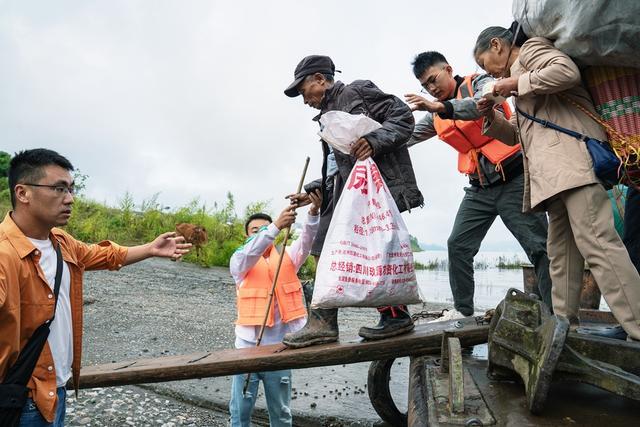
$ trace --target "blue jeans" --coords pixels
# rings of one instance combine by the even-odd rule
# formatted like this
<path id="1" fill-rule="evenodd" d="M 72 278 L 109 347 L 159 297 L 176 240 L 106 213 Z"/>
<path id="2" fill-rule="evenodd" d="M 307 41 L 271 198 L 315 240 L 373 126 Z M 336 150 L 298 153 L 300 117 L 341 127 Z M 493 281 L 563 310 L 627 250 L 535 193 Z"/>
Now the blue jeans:
<path id="1" fill-rule="evenodd" d="M 250 427 L 250 421 L 258 393 L 259 383 L 262 379 L 264 388 L 271 427 L 292 426 L 292 417 L 290 408 L 291 392 L 291 370 L 282 370 L 278 371 L 252 373 L 246 396 L 243 396 L 243 388 L 248 374 L 233 375 L 231 395 L 229 406 L 232 427 Z"/>
<path id="2" fill-rule="evenodd" d="M 21 417 L 19 427 L 63 427 L 64 425 L 65 412 L 66 408 L 66 391 L 64 387 L 59 387 L 57 390 L 57 396 L 58 400 L 54 422 L 50 423 L 45 420 L 37 408 L 33 399 L 29 398 L 23 408 Z"/>

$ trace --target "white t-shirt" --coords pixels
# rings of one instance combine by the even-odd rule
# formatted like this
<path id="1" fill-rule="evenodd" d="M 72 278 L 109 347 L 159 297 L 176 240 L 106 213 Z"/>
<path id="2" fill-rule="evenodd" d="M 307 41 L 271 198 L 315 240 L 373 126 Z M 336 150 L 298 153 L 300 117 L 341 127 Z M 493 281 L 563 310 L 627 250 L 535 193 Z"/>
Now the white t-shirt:
<path id="1" fill-rule="evenodd" d="M 72 375 L 71 367 L 73 358 L 71 305 L 70 307 L 70 273 L 66 262 L 63 262 L 63 271 L 57 304 L 55 318 L 50 327 L 50 333 L 48 337 L 48 342 L 52 353 L 56 375 L 56 386 L 60 387 L 64 386 Z M 54 297 L 54 290 L 57 261 L 56 253 L 52 243 L 49 239 L 45 240 L 40 240 L 28 238 L 41 253 L 39 263 L 41 268 L 51 289 L 51 296 Z"/>

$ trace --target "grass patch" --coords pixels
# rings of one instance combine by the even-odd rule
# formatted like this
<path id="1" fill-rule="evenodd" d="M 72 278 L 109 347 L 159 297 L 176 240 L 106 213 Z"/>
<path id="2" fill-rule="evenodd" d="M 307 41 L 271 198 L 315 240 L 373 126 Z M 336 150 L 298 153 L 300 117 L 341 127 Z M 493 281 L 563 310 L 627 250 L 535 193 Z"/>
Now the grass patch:
<path id="1" fill-rule="evenodd" d="M 478 261 L 474 261 L 474 270 L 486 270 L 490 267 L 489 263 L 485 260 L 476 260 Z"/>
<path id="2" fill-rule="evenodd" d="M 496 267 L 499 269 L 520 269 L 523 263 L 517 255 L 513 255 L 511 258 L 504 256 L 499 256 L 497 260 Z"/>
<path id="3" fill-rule="evenodd" d="M 430 260 L 425 263 L 417 262 L 419 261 L 414 261 L 414 265 L 416 270 L 439 270 L 446 271 L 448 268 L 448 262 L 446 259 L 442 260 L 435 258 L 437 259 Z"/>

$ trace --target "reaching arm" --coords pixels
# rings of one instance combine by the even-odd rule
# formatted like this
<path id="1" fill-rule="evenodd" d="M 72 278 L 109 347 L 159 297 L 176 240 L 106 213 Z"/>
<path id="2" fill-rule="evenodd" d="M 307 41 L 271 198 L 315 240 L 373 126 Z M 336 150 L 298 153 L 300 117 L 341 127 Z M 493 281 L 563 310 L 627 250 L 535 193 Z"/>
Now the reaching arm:
<path id="1" fill-rule="evenodd" d="M 159 257 L 170 258 L 174 260 L 178 260 L 185 254 L 189 252 L 189 248 L 193 245 L 186 243 L 183 236 L 177 236 L 175 232 L 168 232 L 160 235 L 151 242 L 143 245 L 129 247 L 125 258 L 124 265 L 129 265 L 151 257 Z"/>
<path id="2" fill-rule="evenodd" d="M 580 84 L 581 80 L 580 71 L 574 62 L 565 54 L 553 46 L 549 40 L 539 37 L 528 40 L 521 48 L 518 59 L 526 71 L 518 77 L 518 95 L 522 97 L 556 93 L 564 91 Z"/>
<path id="3" fill-rule="evenodd" d="M 298 239 L 294 241 L 288 249 L 289 255 L 295 267 L 296 271 L 303 265 L 307 258 L 311 249 L 312 244 L 319 226 L 319 215 L 313 215 L 309 214 Z"/>
<path id="4" fill-rule="evenodd" d="M 272 245 L 280 230 L 289 227 L 295 222 L 296 214 L 295 209 L 297 205 L 289 205 L 284 209 L 276 220 L 265 228 L 248 238 L 244 245 L 237 249 L 230 259 L 230 271 L 238 287 L 250 269 L 256 264 L 267 249 Z"/>
<path id="5" fill-rule="evenodd" d="M 519 143 L 516 128 L 517 130 L 516 115 L 514 113 L 508 121 L 503 114 L 492 112 L 486 116 L 483 123 L 483 135 L 486 135 L 495 138 L 508 145 L 515 145 Z M 480 105 L 486 104 L 491 104 L 488 102 L 480 101 Z M 483 108 L 491 108 L 491 105 Z"/>
<path id="6" fill-rule="evenodd" d="M 229 264 L 230 272 L 236 284 L 240 284 L 248 272 L 258 261 L 263 255 L 267 248 L 272 245 L 280 230 L 273 222 L 264 229 L 247 239 L 244 245 L 237 249 L 232 256 Z"/>
<path id="7" fill-rule="evenodd" d="M 464 120 L 475 120 L 482 117 L 477 108 L 476 102 L 482 98 L 482 90 L 485 84 L 495 80 L 491 76 L 484 74 L 476 77 L 472 82 L 472 86 L 474 93 L 473 97 L 469 97 L 460 99 L 455 98 L 444 102 L 445 112 L 439 114 L 441 118 L 445 119 Z"/>
<path id="8" fill-rule="evenodd" d="M 407 144 L 408 146 L 412 146 L 426 140 L 431 138 L 437 135 L 434 125 L 433 118 L 433 113 L 428 112 L 425 116 L 418 121 L 415 126 L 412 134 Z"/>
<path id="9" fill-rule="evenodd" d="M 393 152 L 407 142 L 411 135 L 414 125 L 414 117 L 409 107 L 397 97 L 393 95 L 384 93 L 371 82 L 367 80 L 359 89 L 360 94 L 369 113 L 371 118 L 381 123 L 382 127 L 364 136 L 373 151 L 372 156 Z"/>

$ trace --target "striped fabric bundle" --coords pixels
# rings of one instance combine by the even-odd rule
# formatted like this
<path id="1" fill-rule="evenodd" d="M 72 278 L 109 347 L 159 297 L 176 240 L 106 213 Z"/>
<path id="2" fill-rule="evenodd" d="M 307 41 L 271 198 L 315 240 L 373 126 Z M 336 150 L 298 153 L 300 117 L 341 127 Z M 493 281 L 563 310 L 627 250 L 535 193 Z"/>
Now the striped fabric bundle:
<path id="1" fill-rule="evenodd" d="M 627 176 L 625 181 L 630 181 L 636 187 L 640 186 L 640 69 L 604 66 L 596 66 L 587 68 L 584 74 L 597 111 L 601 118 L 601 123 L 606 129 L 611 146 L 622 161 L 626 169 Z"/>

